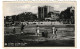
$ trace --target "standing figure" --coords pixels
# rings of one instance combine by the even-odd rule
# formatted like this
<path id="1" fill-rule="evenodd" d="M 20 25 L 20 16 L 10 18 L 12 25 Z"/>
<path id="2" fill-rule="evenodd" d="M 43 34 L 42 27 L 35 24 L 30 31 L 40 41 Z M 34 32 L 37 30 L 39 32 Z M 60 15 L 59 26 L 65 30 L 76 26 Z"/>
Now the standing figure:
<path id="1" fill-rule="evenodd" d="M 13 34 L 15 34 L 16 33 L 16 29 L 14 28 L 13 30 Z"/>
<path id="2" fill-rule="evenodd" d="M 22 22 L 21 29 L 21 33 L 23 33 L 24 26 Z"/>
<path id="3" fill-rule="evenodd" d="M 55 29 L 54 34 L 55 34 L 55 38 L 57 38 L 57 29 Z"/>
<path id="4" fill-rule="evenodd" d="M 52 27 L 52 32 L 54 35 L 55 29 L 55 27 Z"/>
<path id="5" fill-rule="evenodd" d="M 53 34 L 52 39 L 53 37 L 57 38 L 57 29 L 54 27 L 52 27 L 52 32 Z"/>
<path id="6" fill-rule="evenodd" d="M 45 37 L 45 35 L 43 31 L 42 33 L 42 37 Z"/>
<path id="7" fill-rule="evenodd" d="M 37 36 L 39 36 L 39 27 L 37 25 Z"/>

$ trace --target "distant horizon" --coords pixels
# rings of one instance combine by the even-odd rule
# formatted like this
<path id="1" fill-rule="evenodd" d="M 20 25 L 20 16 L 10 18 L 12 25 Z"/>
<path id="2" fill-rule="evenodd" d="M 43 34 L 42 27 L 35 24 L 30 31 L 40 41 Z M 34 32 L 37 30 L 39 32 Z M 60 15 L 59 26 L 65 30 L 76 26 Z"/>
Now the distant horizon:
<path id="1" fill-rule="evenodd" d="M 14 16 L 12 15 L 6 15 L 9 16 Z M 32 14 L 36 14 L 38 13 L 34 13 Z M 21 12 L 24 13 L 26 12 Z M 14 14 L 17 15 L 18 15 L 18 14 Z M 22 13 L 18 13 L 20 14 Z"/>

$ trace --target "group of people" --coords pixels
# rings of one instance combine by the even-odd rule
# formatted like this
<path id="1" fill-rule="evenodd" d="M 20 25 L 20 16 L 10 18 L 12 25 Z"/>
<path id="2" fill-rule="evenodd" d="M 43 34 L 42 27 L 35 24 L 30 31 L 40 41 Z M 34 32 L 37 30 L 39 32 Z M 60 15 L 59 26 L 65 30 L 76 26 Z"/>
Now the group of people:
<path id="1" fill-rule="evenodd" d="M 42 37 L 45 37 L 43 36 L 47 37 L 48 36 L 48 32 L 42 32 Z M 55 27 L 54 32 L 54 36 L 53 37 L 57 38 L 57 29 Z M 22 34 L 25 26 L 22 22 L 21 27 L 21 32 Z M 14 27 L 13 29 L 13 33 L 15 34 L 16 33 L 16 29 Z"/>
<path id="2" fill-rule="evenodd" d="M 42 37 L 46 37 L 47 39 L 48 36 L 53 38 L 53 37 L 57 38 L 57 29 L 55 27 L 54 31 L 54 35 L 53 33 L 48 33 L 47 31 L 43 32 L 42 33 Z M 52 35 L 47 35 L 50 34 Z"/>

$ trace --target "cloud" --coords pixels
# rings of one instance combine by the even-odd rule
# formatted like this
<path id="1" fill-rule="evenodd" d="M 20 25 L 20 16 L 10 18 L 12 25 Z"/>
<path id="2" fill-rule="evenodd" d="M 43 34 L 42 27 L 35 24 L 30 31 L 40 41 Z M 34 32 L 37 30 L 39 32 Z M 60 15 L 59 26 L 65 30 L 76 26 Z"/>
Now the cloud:
<path id="1" fill-rule="evenodd" d="M 60 5 L 54 5 L 55 8 L 59 9 L 60 7 Z"/>
<path id="2" fill-rule="evenodd" d="M 7 3 L 5 4 L 4 5 L 4 9 L 3 7 L 4 11 L 4 16 L 16 15 L 23 12 L 28 12 L 37 13 L 38 11 L 38 6 L 42 6 L 46 5 L 54 7 L 54 10 L 58 10 L 61 11 L 72 5 L 74 4 L 69 4 L 65 3 L 67 4 L 64 4 L 60 3 L 62 4 L 56 3 L 57 4 L 50 3 L 52 4 L 48 3 L 50 4 L 47 3 L 43 4 L 45 3 L 40 4 L 42 3 L 34 3 L 36 4 L 32 3 Z M 66 6 L 65 7 L 65 5 L 66 5 Z"/>
<path id="3" fill-rule="evenodd" d="M 7 15 L 9 16 L 12 15 L 16 15 L 23 12 L 28 12 L 37 13 L 37 7 L 39 6 L 34 6 L 27 4 L 20 5 L 18 4 L 14 5 L 16 4 L 6 4 L 4 7 L 4 16 L 8 16 Z"/>

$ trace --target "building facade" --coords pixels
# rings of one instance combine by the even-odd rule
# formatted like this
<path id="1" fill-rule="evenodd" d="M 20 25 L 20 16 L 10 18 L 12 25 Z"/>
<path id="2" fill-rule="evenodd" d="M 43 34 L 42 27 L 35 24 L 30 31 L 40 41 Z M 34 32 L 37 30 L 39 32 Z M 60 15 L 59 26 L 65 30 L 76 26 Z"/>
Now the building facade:
<path id="1" fill-rule="evenodd" d="M 55 11 L 54 10 L 54 8 L 50 6 L 46 6 L 40 7 L 39 5 L 38 10 L 38 16 L 39 20 L 44 20 L 47 16 L 48 18 L 48 13 L 51 12 Z"/>

